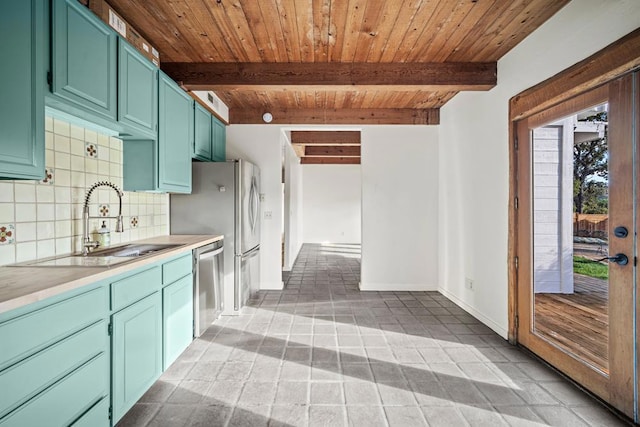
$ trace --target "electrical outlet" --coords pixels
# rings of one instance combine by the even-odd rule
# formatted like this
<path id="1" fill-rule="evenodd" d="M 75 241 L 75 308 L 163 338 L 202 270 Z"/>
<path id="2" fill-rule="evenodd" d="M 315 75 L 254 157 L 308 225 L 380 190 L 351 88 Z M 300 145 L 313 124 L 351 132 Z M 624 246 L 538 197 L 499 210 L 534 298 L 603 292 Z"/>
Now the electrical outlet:
<path id="1" fill-rule="evenodd" d="M 264 219 L 267 220 L 271 220 L 272 218 L 272 211 L 265 211 L 264 214 Z"/>
<path id="2" fill-rule="evenodd" d="M 474 290 L 474 281 L 471 279 L 467 277 L 466 279 L 465 277 L 465 288 L 466 288 L 472 291 Z"/>

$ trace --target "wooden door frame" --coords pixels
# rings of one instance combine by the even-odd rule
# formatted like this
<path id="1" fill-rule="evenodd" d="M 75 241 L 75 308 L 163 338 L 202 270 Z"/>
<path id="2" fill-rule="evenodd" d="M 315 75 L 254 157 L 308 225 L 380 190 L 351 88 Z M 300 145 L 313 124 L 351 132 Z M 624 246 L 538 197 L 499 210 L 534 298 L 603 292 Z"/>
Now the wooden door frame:
<path id="1" fill-rule="evenodd" d="M 515 122 L 531 116 L 611 81 L 631 71 L 640 68 L 640 28 L 632 32 L 582 61 L 546 80 L 512 97 L 509 102 L 509 192 L 508 225 L 508 338 L 510 343 L 517 344 L 517 263 L 516 258 L 518 242 L 517 237 L 517 203 L 516 199 L 517 189 L 517 156 L 516 143 L 517 139 Z"/>

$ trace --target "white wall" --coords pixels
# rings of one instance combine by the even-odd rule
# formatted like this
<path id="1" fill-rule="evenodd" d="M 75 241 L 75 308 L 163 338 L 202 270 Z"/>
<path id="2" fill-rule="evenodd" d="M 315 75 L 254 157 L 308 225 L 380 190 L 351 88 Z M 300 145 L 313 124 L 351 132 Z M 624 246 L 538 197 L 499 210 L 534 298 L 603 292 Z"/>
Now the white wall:
<path id="1" fill-rule="evenodd" d="M 303 175 L 302 166 L 299 159 L 293 150 L 286 135 L 287 133 L 283 132 L 281 137 L 284 150 L 285 178 L 285 198 L 284 205 L 285 213 L 284 217 L 285 251 L 284 270 L 290 271 L 301 248 L 303 243 Z"/>
<path id="2" fill-rule="evenodd" d="M 303 218 L 304 230 L 303 239 L 305 243 L 320 243 L 324 242 L 339 243 L 361 243 L 361 165 L 302 165 L 304 180 L 302 193 L 303 199 Z"/>
<path id="3" fill-rule="evenodd" d="M 438 131 L 436 126 L 415 126 L 366 126 L 362 132 L 362 267 L 360 289 L 365 290 L 436 290 L 438 285 Z"/>
<path id="4" fill-rule="evenodd" d="M 232 125 L 227 128 L 227 159 L 233 159 L 240 158 L 245 159 L 259 166 L 261 171 L 261 186 L 260 193 L 265 195 L 261 207 L 262 222 L 261 227 L 261 245 L 260 258 L 261 268 L 260 281 L 261 289 L 282 289 L 281 260 L 282 204 L 281 170 L 282 166 L 281 132 L 279 127 L 264 125 Z M 264 220 L 264 211 L 272 211 L 272 219 Z"/>
<path id="5" fill-rule="evenodd" d="M 498 62 L 498 85 L 489 92 L 470 92 L 458 94 L 441 109 L 441 123 L 439 131 L 440 195 L 439 199 L 440 237 L 440 291 L 466 309 L 504 337 L 507 337 L 507 294 L 508 184 L 509 176 L 508 145 L 508 105 L 511 97 L 587 57 L 640 26 L 640 10 L 637 0 L 582 0 L 571 2 Z M 465 288 L 465 276 L 474 280 L 474 291 Z"/>

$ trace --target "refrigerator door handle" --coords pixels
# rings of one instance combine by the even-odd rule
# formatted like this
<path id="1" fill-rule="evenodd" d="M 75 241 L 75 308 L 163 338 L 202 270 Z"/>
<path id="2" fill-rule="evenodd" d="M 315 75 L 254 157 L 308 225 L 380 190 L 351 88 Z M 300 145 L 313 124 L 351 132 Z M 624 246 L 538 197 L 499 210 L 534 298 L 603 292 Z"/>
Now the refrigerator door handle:
<path id="1" fill-rule="evenodd" d="M 249 209 L 248 214 L 249 218 L 249 222 L 251 225 L 253 231 L 253 225 L 254 221 L 253 216 L 253 199 L 254 195 L 253 190 L 253 182 L 251 182 L 251 184 L 249 194 Z"/>
<path id="2" fill-rule="evenodd" d="M 252 209 L 253 213 L 252 218 L 252 232 L 254 231 L 257 223 L 259 206 L 259 197 L 257 193 L 257 187 L 256 178 L 252 176 L 252 184 L 251 188 L 252 198 Z"/>
<path id="3" fill-rule="evenodd" d="M 240 255 L 242 260 L 245 260 L 250 258 L 258 254 L 260 250 L 260 245 L 257 246 L 249 251 L 241 255 Z"/>

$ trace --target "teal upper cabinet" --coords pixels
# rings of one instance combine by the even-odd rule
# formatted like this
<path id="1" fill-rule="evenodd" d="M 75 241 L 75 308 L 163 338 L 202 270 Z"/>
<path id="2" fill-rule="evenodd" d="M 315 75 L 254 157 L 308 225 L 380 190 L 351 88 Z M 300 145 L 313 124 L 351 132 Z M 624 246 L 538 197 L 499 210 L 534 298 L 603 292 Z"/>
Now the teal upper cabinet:
<path id="1" fill-rule="evenodd" d="M 170 192 L 185 193 L 191 193 L 191 152 L 193 144 L 194 124 L 194 100 L 164 73 L 160 72 L 159 83 L 159 119 L 158 142 L 158 189 Z"/>
<path id="2" fill-rule="evenodd" d="M 155 138 L 157 130 L 157 107 L 158 103 L 157 96 L 158 90 L 157 77 L 158 71 L 156 67 L 127 42 L 119 37 L 118 88 L 118 118 L 121 123 L 140 131 L 149 134 Z"/>
<path id="3" fill-rule="evenodd" d="M 193 158 L 204 161 L 208 161 L 212 159 L 212 117 L 210 113 L 198 103 L 195 103 L 195 116 L 194 118 L 195 124 L 194 128 L 195 132 L 195 140 L 193 154 L 192 152 Z"/>
<path id="4" fill-rule="evenodd" d="M 45 0 L 17 0 L 2 3 L 0 17 L 0 55 L 5 63 L 0 69 L 0 178 L 15 179 L 40 179 L 44 177 L 45 162 L 44 131 L 44 94 L 46 71 L 44 56 L 46 23 L 45 18 Z"/>
<path id="5" fill-rule="evenodd" d="M 51 49 L 52 74 L 51 90 L 54 95 L 69 104 L 100 118 L 109 119 L 115 123 L 117 116 L 117 67 L 117 35 L 88 9 L 76 0 L 54 0 L 52 4 L 52 18 Z"/>
<path id="6" fill-rule="evenodd" d="M 213 155 L 212 157 L 214 161 L 226 161 L 226 126 L 216 118 L 212 116 L 213 138 Z"/>

